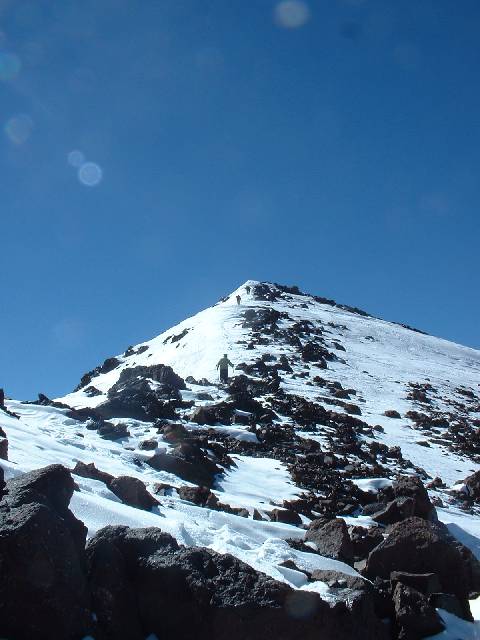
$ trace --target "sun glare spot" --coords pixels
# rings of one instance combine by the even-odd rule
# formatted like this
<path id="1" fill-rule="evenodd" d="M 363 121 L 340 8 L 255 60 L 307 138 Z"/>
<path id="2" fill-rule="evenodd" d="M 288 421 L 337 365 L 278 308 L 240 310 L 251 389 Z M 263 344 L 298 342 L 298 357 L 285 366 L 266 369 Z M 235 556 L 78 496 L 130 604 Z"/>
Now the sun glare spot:
<path id="1" fill-rule="evenodd" d="M 291 29 L 302 27 L 310 18 L 310 10 L 307 4 L 302 0 L 283 0 L 275 6 L 274 16 L 276 24 L 281 27 Z"/>
<path id="2" fill-rule="evenodd" d="M 25 114 L 21 114 L 11 117 L 6 123 L 4 128 L 6 136 L 15 144 L 20 145 L 25 143 L 29 138 L 33 129 L 33 122 L 31 117 Z"/>
<path id="3" fill-rule="evenodd" d="M 68 153 L 68 154 L 67 158 L 70 165 L 76 168 L 80 168 L 85 162 L 85 157 L 83 153 L 79 150 L 73 150 Z"/>
<path id="4" fill-rule="evenodd" d="M 103 173 L 101 167 L 97 164 L 93 162 L 84 162 L 80 167 L 78 171 L 78 177 L 81 183 L 86 186 L 92 187 L 97 185 L 102 181 Z"/>

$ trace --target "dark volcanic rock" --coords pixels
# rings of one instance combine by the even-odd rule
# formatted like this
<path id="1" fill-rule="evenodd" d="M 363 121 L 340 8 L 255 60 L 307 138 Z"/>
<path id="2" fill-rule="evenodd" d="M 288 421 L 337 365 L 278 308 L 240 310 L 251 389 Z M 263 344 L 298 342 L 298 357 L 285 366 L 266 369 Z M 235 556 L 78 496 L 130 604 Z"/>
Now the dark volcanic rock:
<path id="1" fill-rule="evenodd" d="M 272 521 L 298 526 L 302 524 L 302 520 L 298 514 L 294 511 L 290 509 L 273 509 L 270 514 Z"/>
<path id="2" fill-rule="evenodd" d="M 393 595 L 393 600 L 395 611 L 395 620 L 399 630 L 399 640 L 414 640 L 437 634 L 444 630 L 445 626 L 442 622 L 434 607 L 429 604 L 427 599 L 423 594 L 408 586 L 398 583 L 395 588 Z"/>
<path id="3" fill-rule="evenodd" d="M 308 341 L 302 348 L 301 353 L 303 361 L 307 362 L 311 362 L 315 363 L 317 367 L 323 368 L 327 367 L 326 360 L 332 360 L 337 358 L 326 349 L 317 343 L 312 341 Z"/>
<path id="4" fill-rule="evenodd" d="M 156 439 L 148 439 L 139 442 L 138 447 L 140 450 L 149 451 L 157 449 L 158 443 Z"/>
<path id="5" fill-rule="evenodd" d="M 148 492 L 144 483 L 140 480 L 136 478 L 128 476 L 123 476 L 115 477 L 96 468 L 94 463 L 86 464 L 79 461 L 71 472 L 82 477 L 89 478 L 104 482 L 109 489 L 125 504 L 142 509 L 149 510 L 159 502 Z"/>
<path id="6" fill-rule="evenodd" d="M 219 501 L 215 494 L 212 493 L 208 487 L 194 487 L 182 486 L 176 489 L 181 499 L 188 501 L 203 507 L 205 506 L 214 510 L 217 506 Z"/>
<path id="7" fill-rule="evenodd" d="M 375 527 L 367 528 L 356 526 L 349 531 L 351 541 L 353 546 L 353 550 L 355 559 L 365 558 L 375 547 L 383 541 L 383 536 L 380 528 Z"/>
<path id="8" fill-rule="evenodd" d="M 0 427 L 0 459 L 7 460 L 8 460 L 8 441 L 7 436 L 4 430 Z M 3 470 L 2 468 L 2 472 L 3 474 Z"/>
<path id="9" fill-rule="evenodd" d="M 409 498 L 413 499 L 414 503 L 413 515 L 429 520 L 437 520 L 436 511 L 430 500 L 428 493 L 420 479 L 416 476 L 402 476 L 396 479 L 391 487 L 395 498 Z"/>
<path id="10" fill-rule="evenodd" d="M 148 492 L 144 483 L 140 480 L 136 478 L 128 476 L 120 476 L 110 481 L 108 485 L 109 489 L 126 504 L 130 506 L 146 510 L 150 510 L 154 506 L 158 505 L 158 501 Z"/>
<path id="11" fill-rule="evenodd" d="M 427 573 L 419 574 L 395 571 L 390 574 L 390 579 L 393 585 L 398 582 L 404 585 L 412 588 L 427 596 L 441 592 L 441 587 L 440 582 L 437 575 L 433 573 Z"/>
<path id="12" fill-rule="evenodd" d="M 179 390 L 186 388 L 184 380 L 174 372 L 171 367 L 160 364 L 149 366 L 139 366 L 125 369 L 121 371 L 118 381 L 108 390 L 108 399 L 96 408 L 97 413 L 104 418 L 122 417 L 148 421 L 153 421 L 159 418 L 174 419 L 176 406 L 182 406 Z"/>
<path id="13" fill-rule="evenodd" d="M 372 515 L 372 519 L 379 524 L 387 525 L 396 523 L 414 515 L 415 504 L 413 499 L 408 497 L 398 498 L 390 502 L 381 510 L 376 512 Z"/>
<path id="14" fill-rule="evenodd" d="M 123 369 L 120 374 L 118 381 L 114 386 L 115 390 L 125 388 L 131 382 L 133 383 L 139 379 L 148 379 L 158 383 L 162 386 L 163 391 L 174 390 L 182 390 L 186 389 L 185 381 L 173 371 L 172 367 L 161 364 L 149 366 L 139 366 Z"/>
<path id="15" fill-rule="evenodd" d="M 163 434 L 163 439 L 171 444 L 176 444 L 187 439 L 189 434 L 186 428 L 180 423 L 168 424 L 159 427 L 159 431 L 161 430 Z"/>
<path id="16" fill-rule="evenodd" d="M 81 638 L 91 631 L 93 625 L 90 606 L 90 599 L 84 572 L 86 529 L 67 508 L 74 489 L 74 482 L 67 469 L 59 465 L 52 466 L 26 474 L 7 483 L 7 493 L 0 504 L 0 636 L 19 640 L 46 640 L 55 637 L 65 639 Z"/>
<path id="17" fill-rule="evenodd" d="M 145 380 L 132 381 L 128 381 L 127 386 L 120 388 L 112 387 L 109 391 L 108 396 L 108 400 L 96 407 L 97 413 L 104 418 L 110 418 L 114 417 L 135 419 L 145 421 L 153 421 L 159 418 L 175 419 L 176 415 L 175 410 L 175 403 L 164 397 L 159 397 L 158 392 L 151 389 L 149 383 Z"/>
<path id="18" fill-rule="evenodd" d="M 212 426 L 218 424 L 231 424 L 234 411 L 234 407 L 232 403 L 222 402 L 214 405 L 202 406 L 196 407 L 192 414 L 191 420 L 197 424 L 202 425 L 208 425 Z"/>
<path id="19" fill-rule="evenodd" d="M 384 413 L 385 416 L 388 417 L 392 418 L 399 419 L 401 418 L 401 414 L 396 410 L 386 410 Z"/>
<path id="20" fill-rule="evenodd" d="M 466 488 L 468 496 L 472 498 L 473 500 L 478 501 L 480 500 L 480 470 L 471 475 L 466 478 L 463 482 Z"/>
<path id="21" fill-rule="evenodd" d="M 343 606 L 329 607 L 317 594 L 292 590 L 286 585 L 261 574 L 230 555 L 221 555 L 207 549 L 179 547 L 173 538 L 157 529 L 130 530 L 125 527 L 107 527 L 99 532 L 88 544 L 87 551 L 90 582 L 94 596 L 94 608 L 97 613 L 100 627 L 107 636 L 121 640 L 140 639 L 140 634 L 155 633 L 160 637 L 181 640 L 263 640 L 266 632 L 279 640 L 318 640 L 320 628 L 322 640 L 383 640 L 387 635 L 382 624 L 364 609 L 350 610 Z"/>
<path id="22" fill-rule="evenodd" d="M 80 461 L 78 461 L 72 471 L 73 474 L 86 478 L 97 480 L 103 482 L 108 485 L 114 478 L 114 476 L 110 474 L 97 469 L 94 463 L 86 464 Z"/>
<path id="23" fill-rule="evenodd" d="M 339 518 L 335 518 L 330 520 L 325 519 L 315 520 L 311 522 L 305 536 L 305 541 L 313 542 L 316 546 L 319 554 L 328 557 L 348 563 L 352 565 L 354 559 L 353 546 L 344 520 Z"/>
<path id="24" fill-rule="evenodd" d="M 93 370 L 83 375 L 79 384 L 74 390 L 77 391 L 90 384 L 91 380 L 98 375 L 108 373 L 117 367 L 122 363 L 116 357 L 112 357 L 106 359 L 102 365 L 97 367 Z"/>
<path id="25" fill-rule="evenodd" d="M 121 423 L 117 424 L 113 424 L 109 422 L 104 422 L 98 427 L 97 432 L 102 438 L 110 440 L 117 440 L 123 438 L 128 437 L 130 434 L 126 426 Z"/>
<path id="26" fill-rule="evenodd" d="M 365 575 L 372 579 L 379 577 L 385 579 L 390 578 L 391 573 L 397 571 L 411 573 L 433 573 L 437 575 L 443 592 L 455 595 L 462 603 L 465 618 L 470 619 L 468 601 L 469 593 L 476 591 L 479 585 L 480 565 L 471 552 L 452 537 L 444 525 L 427 521 L 414 516 L 394 525 L 390 528 L 388 537 L 369 554 L 365 571 Z"/>
<path id="27" fill-rule="evenodd" d="M 161 452 L 157 453 L 146 461 L 153 469 L 170 472 L 189 482 L 211 488 L 214 482 L 215 476 L 223 471 L 208 456 L 204 451 L 198 448 L 193 448 L 187 452 L 185 450 L 175 450 L 170 454 Z"/>

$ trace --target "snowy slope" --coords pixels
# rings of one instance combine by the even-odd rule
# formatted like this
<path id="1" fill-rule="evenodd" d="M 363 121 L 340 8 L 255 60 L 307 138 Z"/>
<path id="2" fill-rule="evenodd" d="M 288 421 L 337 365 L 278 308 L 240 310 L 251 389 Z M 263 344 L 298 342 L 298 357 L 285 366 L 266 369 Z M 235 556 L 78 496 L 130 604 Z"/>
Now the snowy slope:
<path id="1" fill-rule="evenodd" d="M 428 449 L 415 444 L 424 437 L 405 427 L 410 421 L 395 422 L 383 415 L 385 411 L 393 408 L 403 414 L 418 407 L 406 398 L 408 384 L 427 380 L 438 389 L 438 397 L 454 400 L 457 387 L 479 388 L 480 374 L 480 352 L 445 340 L 413 331 L 397 324 L 357 314 L 317 302 L 310 296 L 289 294 L 287 299 L 271 302 L 256 300 L 244 290 L 246 286 L 255 287 L 256 281 L 247 281 L 223 301 L 182 322 L 152 340 L 135 346 L 147 349 L 139 354 L 117 356 L 121 364 L 111 372 L 93 377 L 90 383 L 103 394 L 89 398 L 82 389 L 58 399 L 73 407 L 98 406 L 106 399 L 106 393 L 117 380 L 123 369 L 141 365 L 165 364 L 184 377 L 205 378 L 212 381 L 217 380 L 216 364 L 224 352 L 234 364 L 251 362 L 263 353 L 299 358 L 294 348 L 284 344 L 263 346 L 258 344 L 254 351 L 246 349 L 250 330 L 242 327 L 245 309 L 271 308 L 289 315 L 289 320 L 279 321 L 287 326 L 299 321 L 319 322 L 328 328 L 327 342 L 341 344 L 347 352 L 333 350 L 347 362 L 331 362 L 326 370 L 312 368 L 311 376 L 318 374 L 326 379 L 339 381 L 345 388 L 353 387 L 364 401 L 362 408 L 363 419 L 372 425 L 378 424 L 384 427 L 386 433 L 379 439 L 389 445 L 400 445 L 406 457 L 432 475 L 440 475 L 448 484 L 452 484 L 477 468 L 472 462 L 450 452 L 440 443 L 433 443 Z M 306 386 L 304 380 L 285 375 L 282 384 L 287 391 L 313 399 L 318 397 L 318 390 Z M 186 336 L 173 343 L 171 338 L 182 334 L 186 330 Z M 243 298 L 240 306 L 235 302 L 238 294 Z M 300 364 L 293 372 L 298 373 L 303 369 Z M 480 418 L 478 411 L 473 417 Z"/>
<path id="2" fill-rule="evenodd" d="M 438 509 L 439 519 L 448 524 L 454 535 L 480 557 L 480 527 L 476 510 L 463 510 L 449 489 L 479 467 L 477 453 L 453 446 L 448 424 L 458 420 L 473 426 L 480 418 L 480 352 L 305 295 L 249 280 L 223 300 L 148 341 L 130 348 L 105 367 L 109 372 L 93 371 L 80 389 L 56 400 L 75 409 L 96 408 L 109 400 L 108 392 L 126 369 L 166 364 L 183 378 L 194 377 L 180 393 L 183 401 L 199 407 L 218 404 L 229 396 L 225 387 L 218 384 L 217 361 L 225 352 L 240 373 L 263 358 L 266 363 L 286 357 L 292 370 L 280 371 L 280 390 L 288 396 L 303 398 L 322 407 L 350 415 L 352 403 L 359 409 L 358 418 L 375 432 L 366 430 L 357 437 L 360 444 L 379 444 L 391 451 L 398 446 L 406 461 L 403 467 L 388 454 L 383 458 L 383 477 L 365 474 L 352 480 L 364 491 L 376 491 L 389 485 L 397 472 L 425 472 L 424 479 L 439 476 L 445 484 L 429 492 L 444 505 Z M 249 517 L 198 506 L 180 498 L 175 488 L 193 485 L 170 472 L 156 470 L 147 464 L 152 455 L 172 451 L 172 444 L 159 436 L 158 424 L 122 417 L 109 419 L 109 423 L 126 425 L 129 436 L 114 440 L 103 439 L 88 423 L 72 416 L 66 408 L 10 401 L 5 404 L 18 418 L 0 412 L 0 425 L 8 436 L 9 461 L 0 461 L 7 478 L 57 461 L 72 469 L 79 460 L 115 476 L 128 475 L 142 480 L 152 495 L 160 482 L 174 488 L 158 498 L 159 505 L 148 512 L 124 504 L 101 481 L 75 476 L 78 487 L 71 504 L 72 511 L 87 524 L 90 536 L 108 523 L 135 526 L 159 526 L 184 544 L 205 546 L 232 554 L 273 577 L 296 587 L 319 591 L 326 598 L 335 598 L 323 582 L 308 582 L 305 574 L 321 568 L 336 569 L 353 576 L 358 574 L 347 564 L 293 548 L 286 539 L 302 540 L 305 532 L 300 527 L 267 520 L 275 508 L 305 495 L 306 488 L 296 485 L 287 464 L 265 448 L 250 455 L 248 446 L 257 447 L 259 432 L 247 424 L 218 422 L 208 432 L 246 446 L 245 450 L 229 452 L 234 464 L 217 478 L 212 491 L 223 504 L 248 510 Z M 331 426 L 320 422 L 310 427 L 295 425 L 297 436 L 332 452 Z M 323 364 L 301 358 L 301 350 L 306 343 L 317 340 L 331 357 Z M 274 333 L 248 323 L 249 315 L 266 311 L 277 313 Z M 193 421 L 191 409 L 178 409 L 176 419 L 192 432 L 207 433 L 207 427 Z M 421 429 L 408 412 L 425 412 L 438 421 Z M 372 525 L 370 518 L 355 512 L 344 516 L 348 524 Z M 337 400 L 330 382 L 349 392 L 347 402 Z M 416 384 L 427 390 L 426 402 L 411 396 Z M 291 425 L 292 419 L 278 411 L 277 425 Z M 155 439 L 157 449 L 145 450 L 140 443 Z M 274 299 L 261 299 L 262 286 L 270 290 Z M 402 416 L 395 420 L 384 413 L 393 409 Z M 300 571 L 282 565 L 290 559 Z M 255 509 L 265 520 L 252 519 Z M 269 394 L 259 399 L 269 407 Z M 474 638 L 477 631 L 470 625 L 467 630 Z M 352 454 L 350 462 L 359 462 L 358 454 Z M 156 382 L 146 379 L 154 391 Z M 302 514 L 302 523 L 311 521 Z"/>

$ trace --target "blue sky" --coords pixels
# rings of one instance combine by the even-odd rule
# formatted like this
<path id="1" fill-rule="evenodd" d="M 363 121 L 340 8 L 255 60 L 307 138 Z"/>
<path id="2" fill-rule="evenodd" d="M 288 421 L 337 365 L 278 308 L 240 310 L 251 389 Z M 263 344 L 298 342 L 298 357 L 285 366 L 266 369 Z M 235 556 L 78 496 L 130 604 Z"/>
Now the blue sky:
<path id="1" fill-rule="evenodd" d="M 304 0 L 61 0 L 10 1 L 0 2 L 0 124 L 1 314 L 0 386 L 15 397 L 33 397 L 39 390 L 54 397 L 70 390 L 84 372 L 127 346 L 149 338 L 213 302 L 249 278 L 299 285 L 302 289 L 360 307 L 382 317 L 412 324 L 437 335 L 480 348 L 479 326 L 480 84 L 480 6 L 477 0 Z"/>

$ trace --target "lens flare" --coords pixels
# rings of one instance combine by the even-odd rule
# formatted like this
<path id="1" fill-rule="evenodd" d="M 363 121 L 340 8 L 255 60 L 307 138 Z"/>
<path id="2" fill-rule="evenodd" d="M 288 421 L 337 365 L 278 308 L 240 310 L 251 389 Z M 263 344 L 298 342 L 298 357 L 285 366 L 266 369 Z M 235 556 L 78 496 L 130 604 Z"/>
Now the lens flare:
<path id="1" fill-rule="evenodd" d="M 276 24 L 281 27 L 291 29 L 302 27 L 310 18 L 310 10 L 307 4 L 302 0 L 283 0 L 275 6 L 274 16 Z"/>
<path id="2" fill-rule="evenodd" d="M 83 185 L 91 187 L 96 186 L 101 182 L 103 175 L 102 170 L 99 165 L 93 162 L 84 162 L 80 167 L 78 171 L 78 177 L 80 181 Z"/>
<path id="3" fill-rule="evenodd" d="M 76 168 L 80 168 L 85 162 L 85 157 L 83 153 L 79 150 L 72 150 L 72 151 L 68 153 L 67 157 L 68 163 L 72 166 Z"/>
<path id="4" fill-rule="evenodd" d="M 24 144 L 29 138 L 33 129 L 33 122 L 30 116 L 23 114 L 12 116 L 6 123 L 4 129 L 5 133 L 11 142 L 18 145 Z"/>

